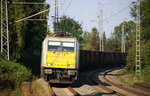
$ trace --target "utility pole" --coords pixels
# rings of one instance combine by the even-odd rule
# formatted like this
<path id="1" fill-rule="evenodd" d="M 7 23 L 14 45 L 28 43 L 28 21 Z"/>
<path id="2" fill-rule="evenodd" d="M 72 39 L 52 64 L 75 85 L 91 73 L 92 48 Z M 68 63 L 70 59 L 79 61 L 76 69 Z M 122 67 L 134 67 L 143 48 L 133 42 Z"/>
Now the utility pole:
<path id="1" fill-rule="evenodd" d="M 125 34 L 124 29 L 124 25 L 122 25 L 122 34 L 121 47 L 121 52 L 125 52 Z"/>
<path id="2" fill-rule="evenodd" d="M 135 77 L 140 77 L 141 75 L 141 61 L 140 48 L 140 21 L 141 23 L 140 18 L 140 0 L 137 0 L 136 7 L 137 8 L 136 11 L 137 16 L 136 19 L 136 66 L 135 73 Z"/>
<path id="3" fill-rule="evenodd" d="M 9 51 L 9 39 L 8 24 L 8 16 L 7 3 L 8 3 L 7 0 L 1 0 L 1 51 L 3 54 L 5 59 L 9 60 L 9 54 L 10 56 Z"/>
<path id="4" fill-rule="evenodd" d="M 8 11 L 7 7 L 8 9 L 7 4 L 8 4 L 7 0 L 1 0 L 1 52 L 2 52 L 4 56 L 4 60 L 5 59 L 9 60 L 10 59 L 9 46 L 9 34 L 8 30 L 9 32 L 8 27 Z M 47 9 L 43 11 L 37 13 L 33 15 L 23 18 L 19 20 L 15 21 L 15 23 L 20 22 L 24 20 L 31 20 L 42 21 L 47 19 L 28 19 L 30 18 L 45 12 L 49 11 L 49 10 L 53 8 L 48 8 L 50 9 Z M 33 4 L 38 4 L 40 5 L 45 4 L 47 3 L 33 2 L 11 2 L 14 4 L 26 4 L 24 5 L 28 4 L 32 5 Z M 57 5 L 58 7 L 58 4 Z"/>
<path id="5" fill-rule="evenodd" d="M 54 32 L 59 31 L 57 29 L 59 28 L 58 23 L 58 0 L 55 0 L 55 13 L 54 20 L 55 18 L 54 25 Z"/>
<path id="6" fill-rule="evenodd" d="M 98 15 L 99 23 L 99 33 L 100 39 L 100 43 L 99 47 L 100 45 L 100 50 L 98 51 L 104 51 L 104 47 L 103 38 L 103 32 L 104 34 L 103 27 L 103 10 L 99 8 L 99 17 Z M 99 5 L 100 7 L 100 2 Z"/>

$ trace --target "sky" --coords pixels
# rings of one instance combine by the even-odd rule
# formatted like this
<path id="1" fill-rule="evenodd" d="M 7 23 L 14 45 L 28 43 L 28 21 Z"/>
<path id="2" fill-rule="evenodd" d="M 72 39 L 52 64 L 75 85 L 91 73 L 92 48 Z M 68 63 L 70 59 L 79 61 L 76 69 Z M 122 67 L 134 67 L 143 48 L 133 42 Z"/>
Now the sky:
<path id="1" fill-rule="evenodd" d="M 102 9 L 103 11 L 103 30 L 105 31 L 107 39 L 109 37 L 113 31 L 115 26 L 118 26 L 121 22 L 126 21 L 132 20 L 131 16 L 130 15 L 130 7 L 132 6 L 132 2 L 137 0 L 58 0 L 59 4 L 59 17 L 63 16 L 64 15 L 68 16 L 75 19 L 77 21 L 81 24 L 82 24 L 83 31 L 86 31 L 91 32 L 91 29 L 94 27 L 99 28 L 99 23 L 98 25 L 99 19 L 98 21 L 99 10 Z M 52 9 L 50 10 L 49 17 L 54 16 L 54 8 L 55 0 L 48 0 L 45 2 L 49 3 Z M 49 20 L 49 24 L 48 24 L 52 32 L 53 32 L 53 23 L 52 25 L 53 20 Z"/>

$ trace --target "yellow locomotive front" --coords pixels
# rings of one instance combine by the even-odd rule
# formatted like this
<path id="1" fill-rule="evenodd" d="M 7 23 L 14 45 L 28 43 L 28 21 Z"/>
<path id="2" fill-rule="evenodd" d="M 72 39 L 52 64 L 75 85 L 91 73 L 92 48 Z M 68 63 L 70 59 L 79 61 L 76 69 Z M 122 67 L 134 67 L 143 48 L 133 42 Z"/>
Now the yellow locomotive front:
<path id="1" fill-rule="evenodd" d="M 46 38 L 43 43 L 42 55 L 41 68 L 41 76 L 47 81 L 51 83 L 72 83 L 76 78 L 77 80 L 78 68 L 79 49 L 79 45 L 76 39 L 77 38 L 72 38 L 54 37 L 46 37 Z"/>

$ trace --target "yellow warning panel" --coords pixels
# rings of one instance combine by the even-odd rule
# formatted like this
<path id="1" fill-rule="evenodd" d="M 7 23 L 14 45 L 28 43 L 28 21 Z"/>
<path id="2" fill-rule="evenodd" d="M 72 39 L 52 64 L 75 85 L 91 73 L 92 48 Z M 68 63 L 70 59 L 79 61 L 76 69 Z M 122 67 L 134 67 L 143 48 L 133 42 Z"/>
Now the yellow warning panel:
<path id="1" fill-rule="evenodd" d="M 46 66 L 44 67 L 55 68 L 64 68 L 71 69 L 75 69 L 76 60 L 75 56 L 76 58 L 75 54 L 76 56 L 76 52 L 69 52 L 55 51 L 47 51 L 46 56 Z"/>

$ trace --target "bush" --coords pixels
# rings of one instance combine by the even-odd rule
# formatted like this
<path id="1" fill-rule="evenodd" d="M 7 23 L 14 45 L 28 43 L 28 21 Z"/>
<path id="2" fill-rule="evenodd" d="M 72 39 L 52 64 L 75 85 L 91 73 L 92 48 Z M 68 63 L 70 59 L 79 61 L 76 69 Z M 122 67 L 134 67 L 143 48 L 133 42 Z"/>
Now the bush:
<path id="1" fill-rule="evenodd" d="M 8 61 L 7 61 L 0 59 L 0 90 L 7 89 L 7 88 L 12 89 L 14 89 L 17 85 L 18 87 L 20 83 L 24 81 L 28 81 L 30 80 L 32 76 L 31 71 L 22 65 L 20 65 L 20 64 Z"/>
<path id="2" fill-rule="evenodd" d="M 127 66 L 126 64 L 125 68 L 128 73 L 132 73 L 136 70 L 134 70 L 135 68 L 135 46 L 133 45 L 128 51 L 127 62 Z"/>
<path id="3" fill-rule="evenodd" d="M 150 66 L 150 59 L 149 61 L 150 55 L 150 49 L 149 51 L 150 47 L 150 41 L 141 41 L 141 65 L 142 71 L 145 66 Z M 136 48 L 134 44 L 128 51 L 128 55 L 127 60 L 126 70 L 130 71 L 134 71 L 135 69 L 135 56 L 136 58 L 135 53 L 136 53 L 135 50 L 136 52 L 135 48 Z"/>
<path id="4" fill-rule="evenodd" d="M 141 78 L 142 76 L 141 80 L 147 82 L 149 82 L 150 80 L 150 59 L 149 61 L 150 55 L 150 49 L 149 51 L 150 47 L 150 40 L 145 41 L 144 39 L 142 42 L 141 40 L 141 68 L 142 74 Z M 135 72 L 135 45 L 133 45 L 128 51 L 127 64 L 125 68 L 128 74 L 129 73 L 134 74 Z"/>
<path id="5" fill-rule="evenodd" d="M 145 66 L 142 71 L 142 76 L 144 81 L 146 82 L 150 82 L 150 66 Z"/>

